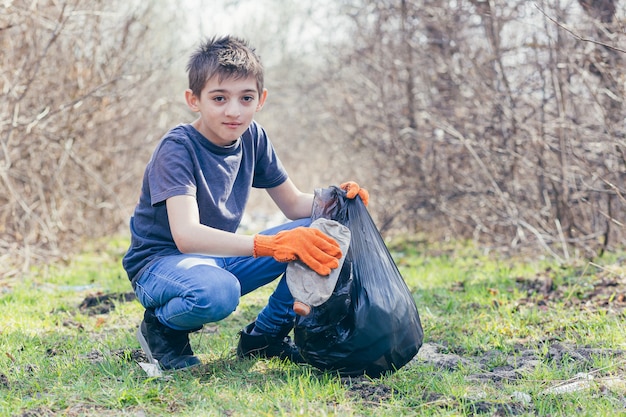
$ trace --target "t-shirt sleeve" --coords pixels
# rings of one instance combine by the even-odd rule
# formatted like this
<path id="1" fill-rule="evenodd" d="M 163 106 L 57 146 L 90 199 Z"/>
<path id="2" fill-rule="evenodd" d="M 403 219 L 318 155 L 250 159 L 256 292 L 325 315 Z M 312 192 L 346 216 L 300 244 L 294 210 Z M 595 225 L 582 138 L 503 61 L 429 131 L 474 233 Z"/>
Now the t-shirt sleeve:
<path id="1" fill-rule="evenodd" d="M 154 206 L 163 202 L 171 197 L 179 195 L 186 195 L 195 196 L 197 188 L 196 181 L 192 169 L 193 165 L 191 161 L 191 156 L 188 149 L 181 143 L 174 140 L 169 140 L 165 139 L 155 153 L 149 167 L 148 174 L 148 179 L 151 197 L 151 204 Z"/>
<path id="2" fill-rule="evenodd" d="M 272 188 L 282 184 L 289 177 L 264 129 L 256 124 L 257 130 L 256 134 L 257 146 L 257 150 L 254 177 L 252 186 L 256 188 Z"/>

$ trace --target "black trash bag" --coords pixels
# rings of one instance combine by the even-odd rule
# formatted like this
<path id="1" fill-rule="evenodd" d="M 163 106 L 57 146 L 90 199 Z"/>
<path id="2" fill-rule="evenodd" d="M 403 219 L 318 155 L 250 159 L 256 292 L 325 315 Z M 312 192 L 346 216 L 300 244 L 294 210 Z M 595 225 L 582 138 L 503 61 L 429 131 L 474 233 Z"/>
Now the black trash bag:
<path id="1" fill-rule="evenodd" d="M 297 317 L 294 333 L 294 340 L 305 360 L 316 368 L 326 371 L 335 371 L 344 376 L 366 375 L 376 377 L 396 371 L 410 361 L 417 353 L 423 342 L 423 331 L 418 311 L 413 298 L 365 206 L 359 197 L 355 199 L 346 199 L 344 191 L 337 187 L 316 190 L 312 216 L 313 220 L 322 217 L 337 221 L 350 229 L 352 237 L 346 258 L 333 293 L 326 302 L 312 309 L 310 315 Z"/>

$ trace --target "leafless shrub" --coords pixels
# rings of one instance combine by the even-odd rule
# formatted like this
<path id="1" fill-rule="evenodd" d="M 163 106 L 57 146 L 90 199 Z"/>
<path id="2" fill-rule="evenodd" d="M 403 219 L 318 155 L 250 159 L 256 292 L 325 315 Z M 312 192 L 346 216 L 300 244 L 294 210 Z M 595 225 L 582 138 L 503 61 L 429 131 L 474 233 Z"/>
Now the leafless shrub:
<path id="1" fill-rule="evenodd" d="M 498 2 L 477 0 L 452 2 L 436 0 L 409 0 L 378 2 L 344 1 L 342 10 L 351 20 L 350 41 L 335 53 L 338 57 L 324 74 L 331 81 L 323 84 L 327 112 L 341 121 L 326 125 L 353 141 L 344 163 L 358 167 L 360 178 L 367 178 L 377 197 L 372 205 L 383 227 L 391 230 L 422 231 L 431 236 L 468 237 L 489 246 L 539 248 L 564 261 L 575 253 L 590 257 L 624 242 L 626 161 L 624 157 L 626 133 L 624 101 L 624 55 L 617 46 L 624 44 L 624 31 L 613 7 L 606 13 L 588 7 L 600 7 L 600 2 L 584 2 L 586 10 L 571 2 Z"/>
<path id="2" fill-rule="evenodd" d="M 159 110 L 154 103 L 155 94 L 145 88 L 158 68 L 159 60 L 148 55 L 154 52 L 148 37 L 150 8 L 135 2 L 105 2 L 70 0 L 65 2 L 47 1 L 32 2 L 20 1 L 5 2 L 0 18 L 0 184 L 0 272 L 7 276 L 36 263 L 74 251 L 88 240 L 115 232 L 128 217 L 128 207 L 135 198 L 136 184 L 140 172 L 135 167 L 146 163 L 140 142 L 154 131 L 153 121 Z"/>

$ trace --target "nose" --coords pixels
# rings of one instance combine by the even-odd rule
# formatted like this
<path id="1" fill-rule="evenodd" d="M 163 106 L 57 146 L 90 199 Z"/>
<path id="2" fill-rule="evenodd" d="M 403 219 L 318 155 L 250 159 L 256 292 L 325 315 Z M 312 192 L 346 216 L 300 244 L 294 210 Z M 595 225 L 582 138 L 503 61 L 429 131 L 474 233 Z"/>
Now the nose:
<path id="1" fill-rule="evenodd" d="M 229 101 L 225 108 L 225 114 L 230 117 L 235 117 L 239 116 L 241 112 L 239 103 L 235 100 L 230 100 L 232 101 Z"/>

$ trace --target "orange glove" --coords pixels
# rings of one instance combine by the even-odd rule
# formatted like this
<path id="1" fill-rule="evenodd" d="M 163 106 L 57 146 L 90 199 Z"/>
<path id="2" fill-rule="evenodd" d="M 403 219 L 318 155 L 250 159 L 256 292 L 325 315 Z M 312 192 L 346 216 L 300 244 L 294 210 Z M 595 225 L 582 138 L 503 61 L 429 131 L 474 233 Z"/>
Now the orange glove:
<path id="1" fill-rule="evenodd" d="M 279 262 L 287 262 L 295 260 L 300 260 L 320 275 L 329 275 L 332 269 L 337 268 L 339 264 L 338 260 L 342 257 L 342 253 L 339 244 L 332 238 L 317 229 L 304 227 L 298 227 L 294 229 L 282 231 L 275 235 L 262 235 L 258 234 L 254 236 L 254 244 L 253 257 L 267 256 L 271 256 Z"/>
<path id="2" fill-rule="evenodd" d="M 363 202 L 366 207 L 369 201 L 369 195 L 368 191 L 360 187 L 357 183 L 352 181 L 348 181 L 340 185 L 340 188 L 347 192 L 346 197 L 349 199 L 354 199 L 358 195 Z"/>

